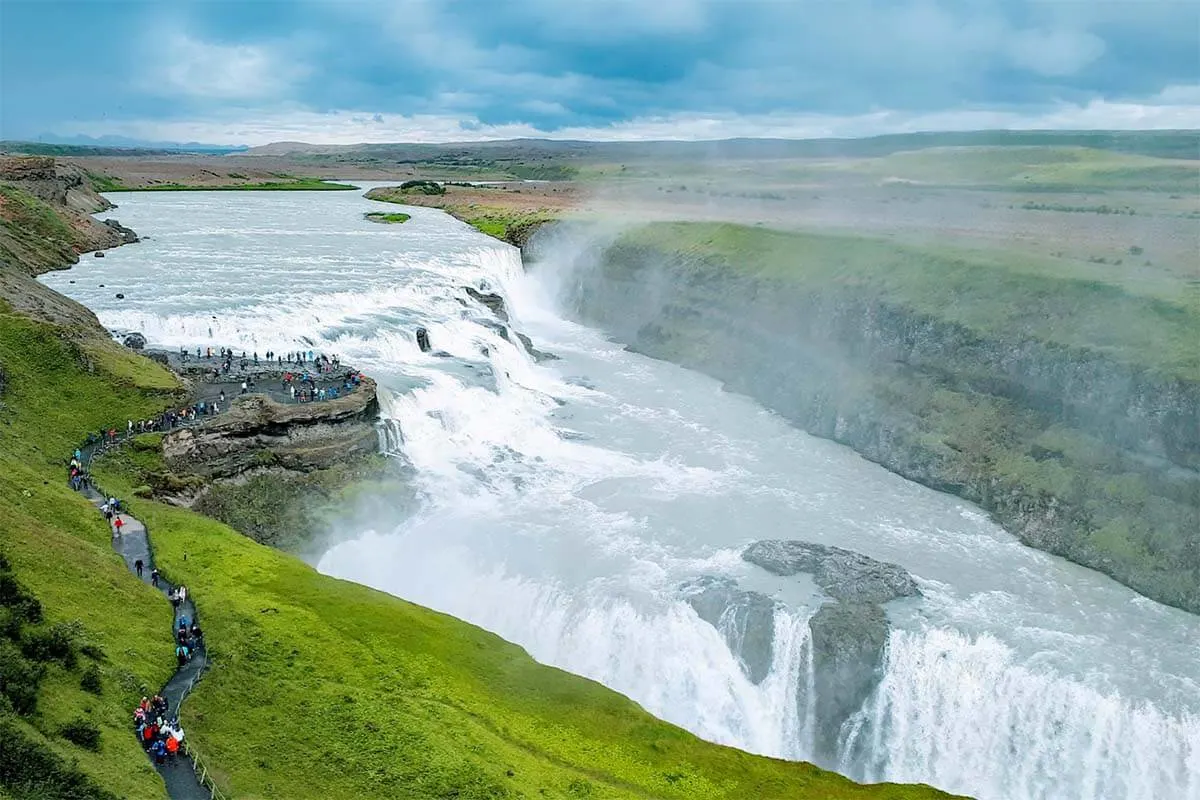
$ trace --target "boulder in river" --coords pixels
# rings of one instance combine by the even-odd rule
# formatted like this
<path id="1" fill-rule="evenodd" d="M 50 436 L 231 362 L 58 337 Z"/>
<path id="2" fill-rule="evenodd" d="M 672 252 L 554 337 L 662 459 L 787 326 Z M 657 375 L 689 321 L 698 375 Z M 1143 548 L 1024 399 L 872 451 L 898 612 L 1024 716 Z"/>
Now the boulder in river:
<path id="1" fill-rule="evenodd" d="M 920 591 L 911 575 L 899 565 L 879 561 L 859 553 L 842 548 L 795 540 L 763 540 L 750 545 L 742 554 L 744 560 L 757 565 L 777 575 L 788 576 L 803 573 L 811 574 L 819 587 L 832 598 L 842 601 L 862 603 L 884 603 L 897 598 L 920 595 Z"/>
<path id="2" fill-rule="evenodd" d="M 464 288 L 469 297 L 483 305 L 493 312 L 500 319 L 508 323 L 509 317 L 503 296 L 496 293 L 485 293 L 469 286 Z"/>
<path id="3" fill-rule="evenodd" d="M 844 723 L 865 704 L 881 677 L 890 624 L 882 604 L 899 598 L 921 596 L 914 578 L 900 565 L 883 562 L 843 548 L 793 540 L 765 540 L 751 544 L 743 551 L 742 558 L 779 576 L 810 574 L 819 588 L 836 602 L 823 605 L 809 621 L 814 673 L 815 760 L 828 767 L 836 764 L 838 736 Z"/>
<path id="4" fill-rule="evenodd" d="M 765 679 L 770 670 L 774 655 L 773 645 L 776 602 L 765 595 L 740 589 L 733 579 L 711 576 L 704 576 L 686 584 L 682 588 L 687 601 L 701 618 L 710 624 L 722 634 L 730 650 L 739 660 L 744 672 L 756 685 Z"/>
<path id="5" fill-rule="evenodd" d="M 122 225 L 119 221 L 110 218 L 104 220 L 103 224 L 118 234 L 121 238 L 123 244 L 136 243 L 139 239 L 137 234 L 131 229 Z"/>
<path id="6" fill-rule="evenodd" d="M 134 332 L 125 336 L 123 340 L 123 344 L 130 349 L 141 350 L 146 347 L 147 342 L 144 336 L 140 333 Z"/>
<path id="7" fill-rule="evenodd" d="M 98 250 L 94 252 L 94 257 L 99 258 L 101 258 L 105 256 L 105 254 L 102 250 Z"/>
<path id="8" fill-rule="evenodd" d="M 809 621 L 813 661 L 815 700 L 815 755 L 821 764 L 836 764 L 838 738 L 842 724 L 860 709 L 878 683 L 890 627 L 886 614 L 880 605 L 871 603 L 838 602 L 824 605 Z"/>

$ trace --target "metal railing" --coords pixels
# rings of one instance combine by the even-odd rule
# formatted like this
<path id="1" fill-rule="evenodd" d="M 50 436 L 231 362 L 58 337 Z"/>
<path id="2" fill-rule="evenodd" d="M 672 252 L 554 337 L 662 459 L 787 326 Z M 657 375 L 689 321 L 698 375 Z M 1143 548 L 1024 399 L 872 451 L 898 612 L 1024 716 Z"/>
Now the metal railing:
<path id="1" fill-rule="evenodd" d="M 190 745 L 188 747 L 188 754 L 193 763 L 193 769 L 196 776 L 201 785 L 210 790 L 210 796 L 211 800 L 227 800 L 227 796 L 221 792 L 213 779 L 208 767 L 198 752 Z"/>

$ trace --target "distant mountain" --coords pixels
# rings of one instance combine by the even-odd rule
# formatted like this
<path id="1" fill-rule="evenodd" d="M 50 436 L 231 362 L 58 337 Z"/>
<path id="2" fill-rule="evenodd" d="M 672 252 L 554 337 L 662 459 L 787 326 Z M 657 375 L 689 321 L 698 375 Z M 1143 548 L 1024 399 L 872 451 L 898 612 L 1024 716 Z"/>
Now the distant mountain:
<path id="1" fill-rule="evenodd" d="M 743 159 L 823 157 L 879 157 L 902 151 L 939 147 L 1076 146 L 1167 158 L 1200 159 L 1200 130 L 1151 131 L 1023 131 L 995 130 L 967 132 L 929 132 L 884 135 L 857 139 L 769 139 L 747 138 L 699 141 L 604 142 L 540 139 L 526 139 L 430 144 L 394 143 L 368 143 L 348 145 L 328 145 L 299 142 L 278 142 L 246 149 L 246 156 L 354 156 L 398 162 L 423 162 L 440 158 L 460 158 L 475 153 L 492 158 L 582 157 L 606 159 L 675 159 L 710 158 Z"/>
<path id="2" fill-rule="evenodd" d="M 111 135 L 97 137 L 81 136 L 59 136 L 52 134 L 42 134 L 36 141 L 20 140 L 0 141 L 0 150 L 43 155 L 138 155 L 184 153 L 217 154 L 241 152 L 248 148 L 244 145 L 222 145 L 207 143 L 154 141 Z"/>

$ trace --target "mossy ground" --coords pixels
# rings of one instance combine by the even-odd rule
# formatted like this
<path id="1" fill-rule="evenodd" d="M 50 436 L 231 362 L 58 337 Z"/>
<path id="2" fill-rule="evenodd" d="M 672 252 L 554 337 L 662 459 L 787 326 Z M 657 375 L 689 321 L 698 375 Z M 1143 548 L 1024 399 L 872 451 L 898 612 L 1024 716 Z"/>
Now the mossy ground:
<path id="1" fill-rule="evenodd" d="M 383 223 L 396 224 L 400 224 L 408 221 L 412 217 L 404 213 L 392 213 L 370 212 L 365 214 L 365 218 L 371 221 Z"/>
<path id="2" fill-rule="evenodd" d="M 133 511 L 149 528 L 158 564 L 170 579 L 190 586 L 206 630 L 213 666 L 189 698 L 181 715 L 191 743 L 215 771 L 223 790 L 238 798 L 358 798 L 363 796 L 426 798 L 916 798 L 942 796 L 922 786 L 861 786 L 810 765 L 777 761 L 706 743 L 645 713 L 629 700 L 585 679 L 534 663 L 521 649 L 470 625 L 357 585 L 324 577 L 297 559 L 256 543 L 220 523 L 152 500 L 131 500 Z M 163 788 L 129 731 L 129 710 L 143 692 L 160 686 L 171 671 L 170 609 L 163 597 L 133 577 L 111 549 L 109 530 L 89 503 L 65 487 L 65 460 L 77 442 L 115 421 L 148 416 L 174 399 L 175 380 L 158 366 L 97 337 L 83 348 L 56 329 L 5 310 L 0 313 L 0 362 L 6 374 L 0 419 L 0 542 L 20 580 L 42 600 L 48 621 L 78 621 L 83 636 L 105 652 L 100 697 L 82 691 L 76 674 L 48 676 L 33 718 L 3 718 L 120 797 L 163 797 Z M 58 725 L 81 714 L 97 722 L 102 732 L 100 752 L 85 751 L 56 735 Z M 130 498 L 139 475 L 120 456 L 98 470 L 100 485 Z"/>

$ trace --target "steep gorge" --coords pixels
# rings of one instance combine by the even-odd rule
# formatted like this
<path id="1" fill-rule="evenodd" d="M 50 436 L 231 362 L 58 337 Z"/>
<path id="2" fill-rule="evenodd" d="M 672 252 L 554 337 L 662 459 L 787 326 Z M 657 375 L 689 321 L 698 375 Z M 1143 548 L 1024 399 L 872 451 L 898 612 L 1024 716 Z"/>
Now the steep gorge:
<path id="1" fill-rule="evenodd" d="M 708 373 L 815 435 L 835 440 L 909 479 L 977 503 L 1028 544 L 1093 567 L 1162 602 L 1200 613 L 1200 384 L 1190 363 L 1164 365 L 1147 352 L 1142 364 L 1128 357 L 1132 347 L 1083 346 L 1065 336 L 1045 336 L 1040 319 L 1063 320 L 1063 326 L 1104 325 L 1105 311 L 1113 308 L 1112 335 L 1136 340 L 1141 330 L 1122 330 L 1125 317 L 1157 326 L 1145 335 L 1186 341 L 1197 332 L 1196 315 L 1187 307 L 1127 295 L 1116 287 L 1042 276 L 995 279 L 981 268 L 963 280 L 932 257 L 909 265 L 946 304 L 910 302 L 911 291 L 881 262 L 877 273 L 829 265 L 829 243 L 742 229 L 730 235 L 750 243 L 744 259 L 733 258 L 707 226 L 671 226 L 646 236 L 626 236 L 600 246 L 579 248 L 561 284 L 564 301 L 581 319 L 600 326 L 636 351 Z M 979 282 L 988 306 L 968 319 L 961 309 L 982 302 L 966 295 Z M 858 246 L 846 239 L 834 259 Z"/>

